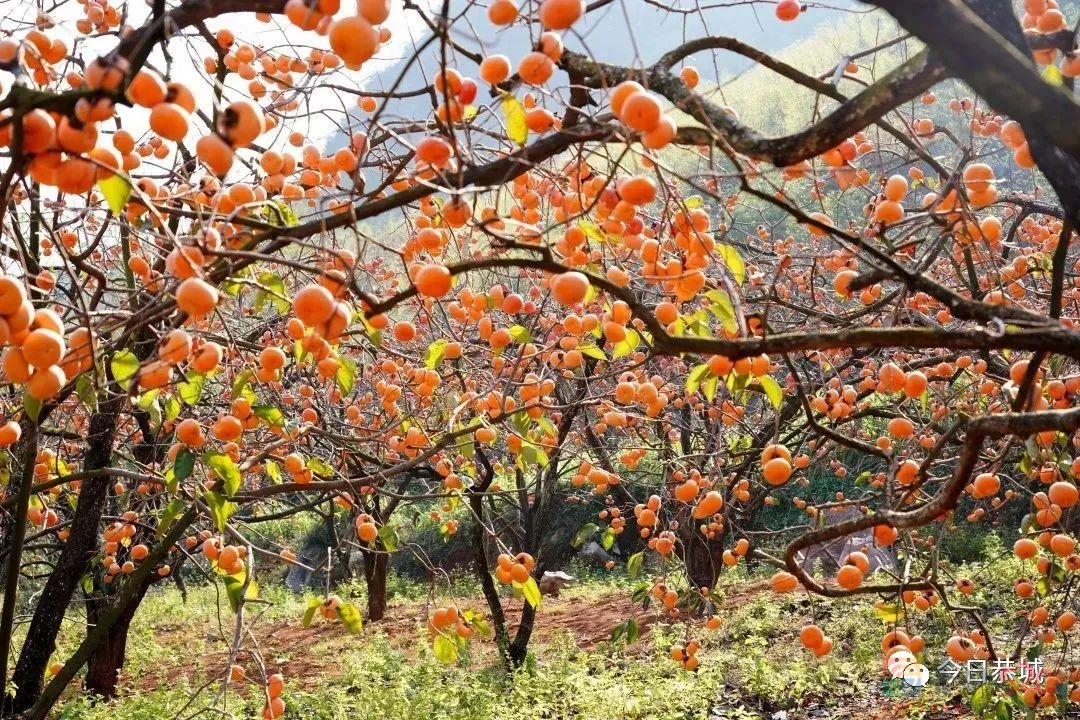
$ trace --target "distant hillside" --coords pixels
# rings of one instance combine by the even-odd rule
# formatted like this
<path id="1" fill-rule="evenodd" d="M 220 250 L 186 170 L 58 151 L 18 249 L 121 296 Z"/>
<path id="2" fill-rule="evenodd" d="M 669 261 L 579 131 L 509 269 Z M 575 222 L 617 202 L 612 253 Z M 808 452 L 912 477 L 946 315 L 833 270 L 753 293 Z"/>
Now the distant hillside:
<path id="1" fill-rule="evenodd" d="M 839 0 L 830 4 L 852 10 L 810 8 L 798 22 L 783 23 L 776 20 L 769 6 L 743 5 L 683 13 L 665 11 L 639 0 L 619 0 L 593 13 L 564 38 L 567 47 L 611 63 L 646 66 L 669 50 L 690 39 L 708 36 L 733 36 L 762 50 L 775 53 L 816 34 L 818 30 L 841 23 L 854 11 L 864 12 L 865 7 L 854 0 Z M 414 90 L 429 84 L 431 72 L 441 58 L 441 49 L 434 43 L 421 52 L 421 62 L 407 65 L 407 61 L 431 36 L 426 26 L 411 11 L 406 30 L 407 36 L 394 38 L 395 58 L 383 58 L 378 67 L 364 82 L 365 89 L 386 91 L 395 85 L 401 90 Z M 468 48 L 487 54 L 502 52 L 516 60 L 529 43 L 528 29 L 519 26 L 497 31 L 481 16 L 473 28 L 479 35 L 469 36 L 455 26 L 455 41 Z M 751 62 L 735 54 L 719 53 L 714 60 L 709 53 L 692 59 L 706 81 L 714 82 L 752 68 Z M 388 116 L 413 119 L 427 116 L 431 111 L 429 98 L 394 99 L 388 106 Z M 476 68 L 468 59 L 450 54 L 450 63 L 468 74 L 475 74 Z M 326 147 L 331 150 L 345 145 L 345 134 L 337 133 L 327 138 Z M 690 10 L 698 4 L 695 0 L 674 0 L 673 6 Z M 487 98 L 482 90 L 481 101 Z"/>

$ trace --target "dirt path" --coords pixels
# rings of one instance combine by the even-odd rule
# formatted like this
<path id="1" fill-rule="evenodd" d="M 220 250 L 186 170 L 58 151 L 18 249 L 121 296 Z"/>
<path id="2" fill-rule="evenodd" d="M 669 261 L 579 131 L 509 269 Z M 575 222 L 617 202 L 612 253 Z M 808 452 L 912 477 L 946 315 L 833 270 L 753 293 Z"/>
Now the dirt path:
<path id="1" fill-rule="evenodd" d="M 631 602 L 627 592 L 618 591 L 598 596 L 544 598 L 537 618 L 532 643 L 545 645 L 559 634 L 570 633 L 581 650 L 590 650 L 610 638 L 614 628 L 632 618 L 637 622 L 641 637 L 646 637 L 659 616 L 651 609 L 646 611 Z M 310 652 L 315 646 L 326 650 L 356 641 L 339 623 L 316 619 L 310 627 L 304 629 L 298 619 L 258 622 L 252 631 L 260 653 L 271 672 L 281 672 L 302 682 L 332 679 L 343 672 L 332 652 Z M 146 671 L 134 685 L 142 690 L 152 690 L 164 684 L 174 684 L 181 675 L 194 684 L 205 678 L 207 672 L 222 672 L 228 658 L 227 645 L 213 625 L 205 624 L 162 627 L 155 630 L 155 640 L 159 645 L 176 650 L 177 664 Z M 363 634 L 383 638 L 395 650 L 407 655 L 415 655 L 418 638 L 427 620 L 429 608 L 423 603 L 392 605 L 385 620 L 364 625 Z M 515 632 L 521 615 L 521 600 L 507 601 L 505 609 L 511 632 Z M 251 652 L 244 650 L 236 660 L 252 675 L 258 673 Z M 479 647 L 481 656 L 494 653 L 494 642 L 485 642 Z M 484 607 L 482 599 L 476 598 L 470 606 Z"/>

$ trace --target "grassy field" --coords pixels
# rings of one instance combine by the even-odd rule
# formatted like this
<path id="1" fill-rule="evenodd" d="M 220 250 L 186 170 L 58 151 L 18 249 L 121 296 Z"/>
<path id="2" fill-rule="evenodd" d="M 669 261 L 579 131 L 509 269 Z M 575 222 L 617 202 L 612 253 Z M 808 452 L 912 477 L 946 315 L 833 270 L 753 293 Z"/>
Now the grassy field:
<path id="1" fill-rule="evenodd" d="M 788 720 L 828 718 L 955 717 L 934 709 L 949 693 L 929 692 L 905 709 L 890 705 L 880 696 L 881 637 L 885 626 L 870 600 L 829 603 L 799 595 L 774 596 L 761 578 L 731 572 L 721 583 L 723 626 L 710 632 L 695 624 L 691 633 L 702 645 L 699 670 L 689 673 L 667 657 L 671 644 L 688 640 L 688 627 L 630 602 L 632 583 L 622 574 L 592 575 L 557 598 L 543 598 L 529 663 L 512 677 L 502 670 L 493 643 L 474 641 L 456 664 L 444 665 L 435 659 L 425 625 L 430 609 L 454 601 L 462 608 L 483 609 L 476 587 L 467 580 L 452 584 L 453 595 L 430 596 L 428 586 L 394 580 L 392 605 L 385 621 L 366 624 L 360 634 L 348 634 L 340 624 L 319 618 L 307 629 L 301 625 L 306 600 L 272 584 L 263 587 L 258 602 L 248 605 L 245 628 L 248 648 L 257 646 L 268 671 L 286 675 L 287 718 L 361 720 L 501 718 L 695 718 L 710 719 L 769 718 L 784 710 Z M 97 705 L 73 693 L 61 707 L 59 717 L 69 720 L 145 720 L 175 717 L 257 717 L 263 702 L 257 682 L 221 683 L 229 665 L 228 649 L 236 631 L 236 616 L 212 586 L 191 589 L 185 602 L 175 588 L 162 589 L 145 601 L 134 624 L 120 699 Z M 823 660 L 799 647 L 797 629 L 811 617 L 826 628 L 837 649 Z M 949 629 L 932 610 L 917 619 L 929 647 Z M 634 643 L 611 642 L 611 630 L 633 617 L 642 631 Z M 260 669 L 249 651 L 236 657 L 250 677 L 259 677 Z M 339 588 L 341 597 L 362 603 L 361 586 Z M 79 628 L 73 624 L 60 655 L 79 640 Z M 511 619 L 522 601 L 508 600 Z"/>

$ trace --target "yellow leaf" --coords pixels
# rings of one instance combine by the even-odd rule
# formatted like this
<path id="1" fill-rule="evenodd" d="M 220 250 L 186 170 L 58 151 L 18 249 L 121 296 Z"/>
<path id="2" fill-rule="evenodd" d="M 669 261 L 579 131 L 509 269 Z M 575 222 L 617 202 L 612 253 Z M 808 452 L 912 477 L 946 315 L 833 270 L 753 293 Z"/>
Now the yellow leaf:
<path id="1" fill-rule="evenodd" d="M 478 108 L 473 105 L 468 105 L 464 108 L 462 117 L 465 122 L 470 121 L 476 116 L 478 112 Z"/>
<path id="2" fill-rule="evenodd" d="M 507 94 L 502 98 L 501 105 L 506 120 L 508 137 L 519 145 L 524 145 L 527 139 L 528 131 L 525 109 L 519 100 L 515 96 Z"/>
<path id="3" fill-rule="evenodd" d="M 904 611 L 902 605 L 886 603 L 880 601 L 875 604 L 875 612 L 882 621 L 888 624 L 893 624 L 900 621 L 904 615 Z"/>
<path id="4" fill-rule="evenodd" d="M 1043 77 L 1046 82 L 1052 85 L 1059 86 L 1063 85 L 1064 77 L 1059 67 L 1053 64 L 1049 64 L 1042 74 Z"/>
<path id="5" fill-rule="evenodd" d="M 703 199 L 699 195 L 694 195 L 689 197 L 685 200 L 684 204 L 687 209 L 697 209 L 703 205 Z"/>
<path id="6" fill-rule="evenodd" d="M 731 272 L 736 282 L 741 285 L 745 280 L 746 270 L 744 259 L 733 246 L 722 244 L 716 244 L 715 249 Z"/>
<path id="7" fill-rule="evenodd" d="M 119 214 L 124 207 L 131 193 L 131 186 L 127 179 L 117 174 L 113 174 L 106 178 L 97 181 L 97 185 L 106 201 L 111 211 L 114 215 Z"/>
<path id="8" fill-rule="evenodd" d="M 598 243 L 605 243 L 607 239 L 600 227 L 594 223 L 587 221 L 580 221 L 578 224 L 579 229 L 583 231 L 588 238 Z"/>

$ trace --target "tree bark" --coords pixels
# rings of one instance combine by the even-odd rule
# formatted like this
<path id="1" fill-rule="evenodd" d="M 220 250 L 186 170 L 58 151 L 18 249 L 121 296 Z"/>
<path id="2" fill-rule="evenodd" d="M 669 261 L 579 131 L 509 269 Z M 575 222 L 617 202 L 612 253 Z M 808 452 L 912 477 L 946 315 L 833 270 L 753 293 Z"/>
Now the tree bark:
<path id="1" fill-rule="evenodd" d="M 22 712 L 34 705 L 41 691 L 47 666 L 56 647 L 56 638 L 77 586 L 97 548 L 100 521 L 105 507 L 111 482 L 110 477 L 94 477 L 83 481 L 67 541 L 40 597 L 28 630 L 12 680 L 17 688 L 14 698 L 7 703 L 9 713 Z M 99 470 L 109 466 L 119 413 L 126 399 L 125 395 L 117 395 L 102 403 L 100 410 L 91 417 L 87 437 L 86 471 Z"/>
<path id="2" fill-rule="evenodd" d="M 501 657 L 509 664 L 509 639 L 504 611 L 498 589 L 492 577 L 488 556 L 483 525 L 484 510 L 483 505 L 483 496 L 478 493 L 469 493 L 470 506 L 475 517 L 471 531 L 474 571 L 481 584 L 482 589 L 491 616 L 494 633 Z M 483 487 L 486 488 L 489 483 L 485 483 Z"/>
<path id="3" fill-rule="evenodd" d="M 131 622 L 149 587 L 150 583 L 144 583 L 137 592 L 132 602 L 125 607 L 115 622 L 110 633 L 101 645 L 95 648 L 88 663 L 85 684 L 87 690 L 106 699 L 115 698 L 119 674 L 125 662 L 127 640 Z M 87 626 L 88 632 L 96 625 L 110 605 L 110 598 L 97 594 L 93 597 L 87 598 Z"/>
<path id="4" fill-rule="evenodd" d="M 387 580 L 389 564 L 389 555 L 385 552 L 381 542 L 377 540 L 373 548 L 361 550 L 364 561 L 364 572 L 367 594 L 368 621 L 378 621 L 384 618 L 387 605 Z"/>
<path id="5" fill-rule="evenodd" d="M 687 573 L 690 580 L 696 588 L 713 588 L 719 578 L 722 568 L 723 542 L 718 540 L 710 541 L 700 535 L 694 525 L 689 528 L 693 536 L 683 538 L 684 558 Z"/>

